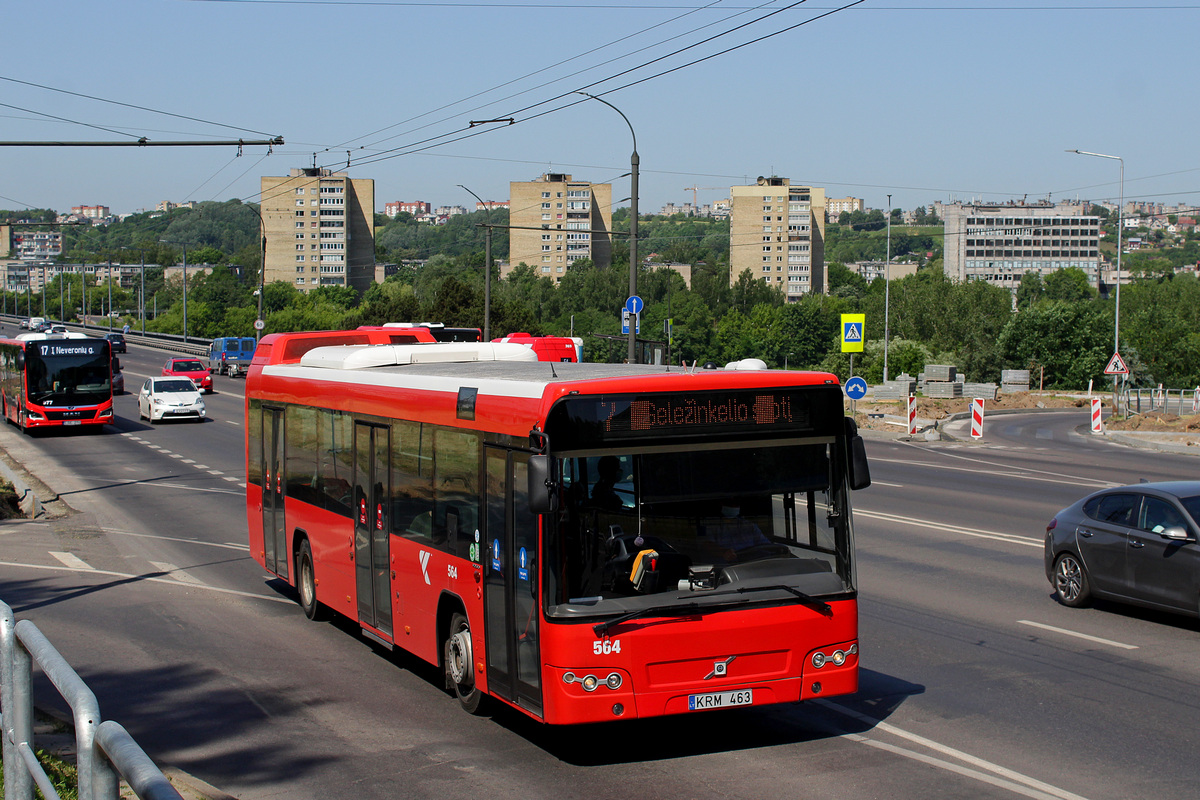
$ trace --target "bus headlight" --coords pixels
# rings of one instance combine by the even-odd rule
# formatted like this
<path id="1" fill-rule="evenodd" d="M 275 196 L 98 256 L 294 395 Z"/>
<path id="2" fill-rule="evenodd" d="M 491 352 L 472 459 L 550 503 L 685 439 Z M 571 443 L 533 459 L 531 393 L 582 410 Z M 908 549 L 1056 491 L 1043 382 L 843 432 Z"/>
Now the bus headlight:
<path id="1" fill-rule="evenodd" d="M 828 655 L 822 651 L 814 652 L 811 658 L 811 662 L 814 668 L 819 669 L 831 662 L 835 666 L 842 666 L 850 655 L 854 655 L 858 652 L 857 643 L 850 645 L 846 650 L 836 649 Z"/>
<path id="2" fill-rule="evenodd" d="M 813 666 L 818 669 L 822 668 L 826 662 L 826 655 L 819 651 L 813 654 L 812 661 Z"/>

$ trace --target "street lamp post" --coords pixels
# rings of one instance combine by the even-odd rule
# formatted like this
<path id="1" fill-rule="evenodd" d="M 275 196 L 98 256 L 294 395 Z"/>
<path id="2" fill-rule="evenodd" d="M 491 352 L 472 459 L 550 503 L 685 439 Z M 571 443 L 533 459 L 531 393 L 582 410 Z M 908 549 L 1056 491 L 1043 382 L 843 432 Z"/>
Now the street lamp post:
<path id="1" fill-rule="evenodd" d="M 889 330 L 890 317 L 889 313 L 890 301 L 890 241 L 891 211 L 891 194 L 888 194 L 887 238 L 885 268 L 885 336 L 883 374 L 883 382 L 886 383 L 888 379 L 888 368 Z"/>
<path id="2" fill-rule="evenodd" d="M 112 281 L 112 260 L 110 256 L 107 261 L 107 274 L 106 276 L 108 284 L 108 314 L 107 316 L 109 329 L 112 330 L 113 320 Z"/>
<path id="3" fill-rule="evenodd" d="M 1074 149 L 1070 149 L 1066 152 L 1089 156 L 1120 161 L 1119 203 L 1118 210 L 1116 249 L 1117 254 L 1115 306 L 1114 311 L 1114 354 L 1119 354 L 1119 324 L 1122 244 L 1123 216 L 1124 163 L 1122 157 Z M 1114 374 L 1113 379 L 1113 411 L 1116 412 L 1118 399 L 1118 375 Z"/>
<path id="4" fill-rule="evenodd" d="M 483 341 L 490 342 L 490 277 L 492 266 L 492 228 L 490 214 L 491 204 L 486 202 L 478 195 L 470 189 L 461 184 L 457 185 L 462 188 L 476 198 L 480 203 L 484 205 L 487 222 L 485 226 L 484 304 Z"/>
<path id="5" fill-rule="evenodd" d="M 637 260 L 639 171 L 640 161 L 636 145 L 636 134 L 626 115 L 615 106 L 600 97 L 583 92 L 578 92 L 586 97 L 596 100 L 610 107 L 623 118 L 630 130 L 633 141 L 633 149 L 631 157 L 631 200 L 629 243 L 629 298 L 637 295 Z M 627 359 L 629 363 L 637 363 L 636 352 L 636 321 L 631 319 L 629 327 Z"/>
<path id="6" fill-rule="evenodd" d="M 187 243 L 174 241 L 162 240 L 158 240 L 162 243 L 178 245 L 182 246 L 183 250 L 182 275 L 183 273 L 183 338 L 185 344 L 188 338 L 187 315 Z"/>

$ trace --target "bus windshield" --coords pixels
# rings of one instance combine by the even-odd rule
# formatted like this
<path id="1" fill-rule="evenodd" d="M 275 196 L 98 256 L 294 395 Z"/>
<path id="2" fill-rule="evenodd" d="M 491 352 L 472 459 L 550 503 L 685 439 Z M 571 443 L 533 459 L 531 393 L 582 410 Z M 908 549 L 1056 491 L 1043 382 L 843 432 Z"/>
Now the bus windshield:
<path id="1" fill-rule="evenodd" d="M 547 610 L 553 616 L 624 612 L 648 605 L 660 607 L 677 597 L 680 603 L 692 602 L 727 585 L 787 587 L 813 597 L 853 592 L 849 520 L 844 483 L 835 479 L 834 441 L 827 440 L 811 443 L 777 442 L 670 451 L 614 452 L 560 459 L 564 504 L 547 535 L 551 589 Z"/>
<path id="2" fill-rule="evenodd" d="M 107 348 L 80 346 L 59 346 L 56 353 L 47 357 L 31 352 L 27 356 L 26 366 L 27 374 L 28 400 L 32 403 L 45 406 L 73 406 L 96 405 L 103 403 L 111 397 L 111 369 L 107 356 Z"/>

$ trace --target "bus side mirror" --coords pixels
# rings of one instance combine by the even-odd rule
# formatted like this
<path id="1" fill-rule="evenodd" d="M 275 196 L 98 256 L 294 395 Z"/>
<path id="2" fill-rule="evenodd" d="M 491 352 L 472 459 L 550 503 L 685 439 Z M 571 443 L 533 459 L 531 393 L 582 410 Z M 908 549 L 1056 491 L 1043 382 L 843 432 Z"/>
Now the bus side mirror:
<path id="1" fill-rule="evenodd" d="M 845 417 L 845 425 L 847 438 L 849 485 L 852 490 L 864 489 L 871 485 L 869 466 L 865 450 L 865 443 L 858 431 L 857 425 L 853 418 Z"/>
<path id="2" fill-rule="evenodd" d="M 113 357 L 111 366 L 113 374 L 120 373 L 121 369 L 119 358 Z"/>
<path id="3" fill-rule="evenodd" d="M 17 350 L 15 360 L 17 370 L 25 370 L 25 355 L 23 351 Z"/>
<path id="4" fill-rule="evenodd" d="M 555 511 L 558 505 L 556 487 L 552 476 L 554 463 L 554 459 L 547 455 L 536 454 L 530 456 L 528 464 L 528 494 L 530 510 L 535 514 L 543 514 Z"/>

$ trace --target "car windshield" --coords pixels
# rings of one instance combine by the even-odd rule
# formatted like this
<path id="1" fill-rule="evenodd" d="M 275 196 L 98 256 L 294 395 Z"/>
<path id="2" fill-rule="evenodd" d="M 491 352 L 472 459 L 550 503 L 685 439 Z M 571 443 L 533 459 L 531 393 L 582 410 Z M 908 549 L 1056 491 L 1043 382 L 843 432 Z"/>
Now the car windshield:
<path id="1" fill-rule="evenodd" d="M 175 361 L 172 367 L 172 371 L 181 372 L 193 372 L 204 371 L 205 369 L 199 360 L 192 360 L 190 361 Z"/>
<path id="2" fill-rule="evenodd" d="M 1200 522 L 1200 496 L 1193 496 L 1191 497 L 1181 497 L 1178 499 L 1190 516 L 1196 521 Z"/>
<path id="3" fill-rule="evenodd" d="M 564 505 L 547 540 L 551 590 L 548 594 L 548 613 L 559 616 L 622 612 L 669 603 L 703 601 L 705 592 L 744 598 L 743 592 L 784 588 L 796 595 L 827 596 L 854 590 L 844 485 L 830 483 L 834 456 L 831 442 L 669 452 L 611 453 L 560 459 Z"/>
<path id="4" fill-rule="evenodd" d="M 122 334 L 108 334 L 106 338 L 114 342 L 123 342 L 124 338 Z"/>
<path id="5" fill-rule="evenodd" d="M 170 380 L 158 381 L 155 385 L 155 390 L 161 393 L 192 392 L 193 393 L 197 391 L 195 386 L 190 380 L 184 379 L 179 379 L 175 380 Z"/>

